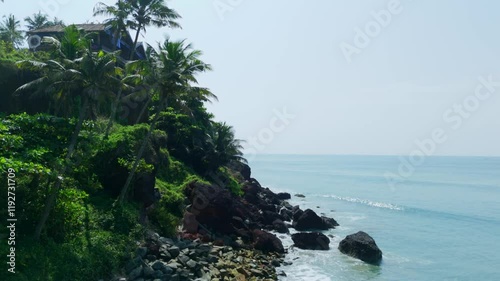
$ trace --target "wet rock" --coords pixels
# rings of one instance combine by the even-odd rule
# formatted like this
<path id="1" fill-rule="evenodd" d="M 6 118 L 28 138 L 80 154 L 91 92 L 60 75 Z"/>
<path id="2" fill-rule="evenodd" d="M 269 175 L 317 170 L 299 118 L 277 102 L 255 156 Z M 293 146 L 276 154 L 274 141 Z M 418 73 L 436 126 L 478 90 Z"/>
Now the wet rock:
<path id="1" fill-rule="evenodd" d="M 277 231 L 279 233 L 289 233 L 289 230 L 287 226 L 282 220 L 278 219 L 276 219 L 273 223 L 273 229 Z"/>
<path id="2" fill-rule="evenodd" d="M 310 233 L 297 233 L 292 235 L 292 239 L 295 246 L 302 249 L 319 250 L 329 250 L 329 246 L 330 240 L 328 237 L 321 233 L 315 232 Z"/>
<path id="3" fill-rule="evenodd" d="M 270 252 L 284 253 L 284 248 L 282 243 L 280 239 L 274 235 L 270 233 L 263 231 L 259 230 L 255 230 L 253 231 L 254 239 L 255 243 L 254 244 L 255 249 L 257 249 L 267 253 Z"/>
<path id="4" fill-rule="evenodd" d="M 312 230 L 327 230 L 330 228 L 329 227 L 325 221 L 320 217 L 312 210 L 308 209 L 303 212 L 303 213 L 296 221 L 294 217 L 293 227 L 297 230 L 301 231 Z"/>
<path id="5" fill-rule="evenodd" d="M 330 228 L 334 228 L 339 225 L 335 219 L 324 216 L 321 216 L 322 219 L 326 225 Z"/>
<path id="6" fill-rule="evenodd" d="M 291 199 L 291 195 L 289 193 L 283 192 L 282 193 L 278 193 L 276 194 L 279 199 L 282 200 L 287 200 Z"/>
<path id="7" fill-rule="evenodd" d="M 382 251 L 378 247 L 376 243 L 373 238 L 364 232 L 360 231 L 360 232 L 354 234 L 348 235 L 345 239 L 340 242 L 339 246 L 339 250 L 343 253 L 368 263 L 377 265 L 381 263 L 382 257 Z"/>

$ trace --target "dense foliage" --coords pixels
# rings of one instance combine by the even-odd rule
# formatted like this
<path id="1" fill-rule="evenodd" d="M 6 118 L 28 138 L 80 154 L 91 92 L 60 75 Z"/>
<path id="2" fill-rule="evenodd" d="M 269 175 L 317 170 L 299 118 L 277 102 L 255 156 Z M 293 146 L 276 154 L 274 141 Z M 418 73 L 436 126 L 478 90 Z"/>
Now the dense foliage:
<path id="1" fill-rule="evenodd" d="M 153 228 L 165 235 L 175 235 L 185 208 L 183 189 L 193 181 L 205 181 L 226 187 L 236 194 L 241 194 L 240 184 L 229 165 L 234 161 L 243 161 L 240 142 L 229 125 L 215 121 L 203 104 L 217 98 L 209 89 L 198 86 L 197 75 L 212 69 L 200 59 L 203 53 L 184 41 L 166 40 L 155 49 L 149 49 L 145 60 L 124 62 L 118 58 L 118 53 L 92 52 L 87 36 L 70 24 L 48 51 L 34 53 L 21 47 L 20 22 L 12 16 L 6 16 L 0 28 L 0 167 L 4 176 L 10 168 L 16 171 L 17 256 L 16 278 L 20 280 L 67 280 L 89 280 L 108 279 L 119 272 L 133 247 L 146 228 Z M 94 13 L 111 15 L 107 23 L 118 28 L 117 33 L 136 30 L 136 37 L 150 25 L 176 27 L 179 15 L 162 1 L 119 1 L 113 6 L 97 5 Z M 39 13 L 25 19 L 30 30 L 62 23 L 56 19 L 49 21 L 46 15 Z M 7 244 L 1 243 L 2 256 L 7 250 Z M 134 12 L 132 17 L 124 16 L 126 9 Z M 7 217 L 6 208 L 1 208 L 2 216 Z M 6 206 L 6 198 L 1 196 L 2 206 Z"/>

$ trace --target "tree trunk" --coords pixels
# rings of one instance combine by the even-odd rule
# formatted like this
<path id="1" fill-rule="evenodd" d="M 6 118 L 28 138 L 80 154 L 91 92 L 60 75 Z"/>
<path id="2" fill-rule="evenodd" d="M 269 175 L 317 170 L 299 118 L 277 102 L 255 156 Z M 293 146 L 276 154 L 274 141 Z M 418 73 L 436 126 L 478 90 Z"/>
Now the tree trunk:
<path id="1" fill-rule="evenodd" d="M 133 178 L 134 177 L 141 159 L 145 150 L 147 144 L 156 126 L 156 124 L 160 116 L 161 111 L 163 110 L 163 106 L 160 106 L 164 103 L 160 103 L 160 105 L 157 110 L 155 118 L 151 122 L 149 130 L 145 138 L 144 138 L 140 148 L 133 165 L 132 169 L 129 173 L 129 175 L 124 186 L 121 191 L 120 195 L 119 196 L 119 203 L 121 206 L 124 202 L 126 196 L 127 196 L 129 188 Z"/>
<path id="2" fill-rule="evenodd" d="M 119 91 L 119 92 L 116 100 L 114 105 L 113 106 L 110 118 L 107 125 L 105 133 L 104 139 L 108 139 L 109 133 L 115 118 L 116 112 L 121 99 L 122 94 L 122 90 L 121 85 Z"/>
<path id="3" fill-rule="evenodd" d="M 35 240 L 39 240 L 42 231 L 46 223 L 52 209 L 55 203 L 57 195 L 61 187 L 62 183 L 62 179 L 69 167 L 71 157 L 72 157 L 76 147 L 78 137 L 81 130 L 87 109 L 88 103 L 88 98 L 84 98 L 84 102 L 80 109 L 79 119 L 72 136 L 70 144 L 65 159 L 64 165 L 62 169 L 58 174 L 58 176 L 56 180 L 56 184 L 48 198 L 46 200 L 44 210 L 42 215 L 36 227 L 34 237 Z"/>
<path id="4" fill-rule="evenodd" d="M 151 100 L 151 95 L 148 94 L 148 98 L 146 102 L 146 103 L 141 110 L 141 112 L 140 112 L 138 117 L 135 123 L 136 124 L 138 124 L 142 118 L 142 117 L 147 109 L 149 104 Z"/>
<path id="5" fill-rule="evenodd" d="M 129 60 L 133 60 L 133 59 L 136 49 L 139 35 L 140 35 L 141 26 L 139 23 L 137 30 L 135 38 L 132 49 L 131 48 L 131 52 Z"/>

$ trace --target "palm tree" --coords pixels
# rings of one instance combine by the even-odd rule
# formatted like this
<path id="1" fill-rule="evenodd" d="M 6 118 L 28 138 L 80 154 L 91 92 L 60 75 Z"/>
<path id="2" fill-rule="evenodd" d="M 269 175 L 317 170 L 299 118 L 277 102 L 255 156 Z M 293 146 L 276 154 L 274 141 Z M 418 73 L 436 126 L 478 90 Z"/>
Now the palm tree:
<path id="1" fill-rule="evenodd" d="M 131 7 L 128 1 L 118 0 L 114 6 L 110 5 L 100 2 L 94 7 L 94 16 L 106 15 L 111 17 L 109 19 L 105 20 L 104 24 L 111 26 L 114 32 L 113 37 L 113 50 L 116 50 L 117 46 L 117 42 L 124 32 L 126 32 L 126 28 L 129 24 L 128 17 L 131 12 Z"/>
<path id="2" fill-rule="evenodd" d="M 10 14 L 8 17 L 4 16 L 4 19 L 2 23 L 0 23 L 0 40 L 1 40 L 12 43 L 14 47 L 17 47 L 22 44 L 23 38 L 22 32 L 19 30 L 20 26 L 20 21 L 16 19 L 14 15 Z"/>
<path id="3" fill-rule="evenodd" d="M 211 66 L 200 60 L 201 51 L 193 49 L 191 44 L 185 44 L 185 40 L 179 41 L 171 41 L 167 38 L 164 43 L 159 45 L 159 51 L 151 54 L 150 66 L 144 71 L 144 80 L 151 81 L 150 88 L 151 92 L 158 95 L 159 103 L 156 107 L 156 113 L 153 119 L 150 123 L 150 127 L 147 134 L 142 143 L 128 177 L 119 197 L 120 205 L 124 202 L 125 198 L 128 193 L 129 187 L 135 174 L 148 142 L 155 128 L 163 110 L 167 107 L 168 101 L 173 99 L 183 93 L 188 92 L 193 88 L 193 84 L 197 84 L 196 74 L 211 70 Z"/>
<path id="4" fill-rule="evenodd" d="M 65 60 L 65 64 L 52 60 L 46 62 L 28 61 L 22 61 L 17 64 L 22 68 L 36 69 L 42 73 L 41 77 L 22 86 L 16 90 L 16 94 L 32 88 L 38 89 L 43 88 L 45 92 L 56 95 L 74 95 L 79 102 L 79 113 L 78 120 L 69 145 L 62 168 L 57 173 L 57 179 L 55 185 L 46 201 L 43 213 L 36 227 L 34 236 L 36 240 L 39 238 L 49 216 L 50 212 L 54 206 L 57 195 L 62 185 L 62 180 L 67 171 L 70 167 L 70 161 L 76 149 L 78 137 L 82 128 L 82 124 L 89 114 L 89 109 L 94 107 L 103 95 L 110 93 L 114 77 L 117 72 L 115 65 L 115 58 L 112 54 L 96 53 L 87 50 L 83 57 L 73 60 Z"/>
<path id="5" fill-rule="evenodd" d="M 75 25 L 70 25 L 64 29 L 64 33 L 62 37 L 61 36 L 60 48 L 59 50 L 62 57 L 66 59 L 73 60 L 81 56 L 81 54 L 87 50 L 90 46 L 90 41 L 83 34 Z"/>
<path id="6" fill-rule="evenodd" d="M 133 22 L 129 22 L 129 27 L 136 30 L 135 38 L 131 49 L 130 60 L 132 60 L 134 56 L 139 36 L 141 31 L 146 32 L 146 27 L 150 26 L 161 27 L 180 28 L 180 25 L 175 20 L 182 18 L 176 11 L 168 7 L 164 2 L 164 0 L 128 0 L 131 8 L 131 14 L 134 20 Z"/>
<path id="7" fill-rule="evenodd" d="M 49 25 L 52 26 L 56 26 L 58 25 L 65 26 L 65 25 L 64 21 L 59 19 L 56 17 L 54 17 L 52 21 L 49 22 Z"/>
<path id="8" fill-rule="evenodd" d="M 246 162 L 246 160 L 243 156 L 242 149 L 241 140 L 235 138 L 235 136 L 233 128 L 225 123 L 213 122 L 212 127 L 209 134 L 209 146 L 210 148 L 208 154 L 206 155 L 213 159 L 207 159 L 210 164 L 210 168 L 213 170 L 226 165 L 230 163 L 231 161 Z"/>
<path id="9" fill-rule="evenodd" d="M 39 11 L 38 13 L 34 13 L 31 18 L 29 16 L 24 19 L 28 24 L 25 26 L 27 27 L 29 31 L 35 30 L 49 26 L 53 25 L 52 24 L 48 19 L 48 15 L 44 14 L 43 14 Z"/>

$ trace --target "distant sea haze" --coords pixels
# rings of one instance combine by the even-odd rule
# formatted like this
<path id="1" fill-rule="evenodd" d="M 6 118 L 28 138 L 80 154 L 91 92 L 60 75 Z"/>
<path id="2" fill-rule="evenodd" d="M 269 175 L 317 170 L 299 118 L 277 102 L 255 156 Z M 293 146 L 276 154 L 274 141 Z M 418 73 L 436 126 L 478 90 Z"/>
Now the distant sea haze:
<path id="1" fill-rule="evenodd" d="M 250 162 L 252 174 L 261 184 L 274 190 L 305 194 L 305 198 L 292 197 L 291 203 L 335 218 L 341 226 L 324 233 L 333 236 L 329 251 L 309 251 L 297 249 L 290 250 L 287 258 L 294 265 L 281 267 L 289 275 L 282 280 L 344 280 L 348 281 L 371 280 L 499 280 L 500 272 L 500 237 L 500 158 L 476 157 L 430 157 L 402 182 L 394 187 L 387 183 L 385 173 L 398 167 L 400 160 L 397 156 L 331 156 L 259 155 Z M 369 265 L 341 254 L 337 249 L 338 243 L 347 235 L 361 230 L 367 232 L 374 238 L 384 254 L 381 267 Z M 293 244 L 289 236 L 279 234 L 287 247 Z"/>

